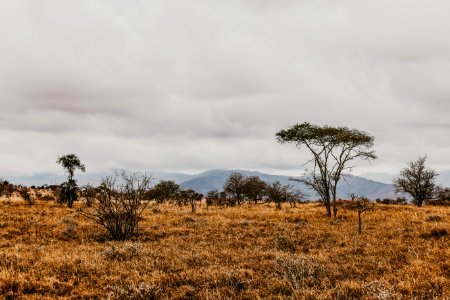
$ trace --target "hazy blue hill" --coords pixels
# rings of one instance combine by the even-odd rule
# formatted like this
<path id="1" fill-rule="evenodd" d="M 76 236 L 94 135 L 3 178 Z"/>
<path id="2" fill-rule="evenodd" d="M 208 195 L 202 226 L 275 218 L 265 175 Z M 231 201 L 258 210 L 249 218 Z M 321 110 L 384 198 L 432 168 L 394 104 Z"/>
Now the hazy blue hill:
<path id="1" fill-rule="evenodd" d="M 306 186 L 298 182 L 292 181 L 290 176 L 278 175 L 272 175 L 254 171 L 236 170 L 211 170 L 197 174 L 194 178 L 181 183 L 184 188 L 190 188 L 195 190 L 200 193 L 205 194 L 209 191 L 214 189 L 221 190 L 228 176 L 233 172 L 239 172 L 247 176 L 258 176 L 263 180 L 270 183 L 271 182 L 279 181 L 283 184 L 290 184 L 304 193 L 308 199 L 315 199 L 319 197 L 312 191 L 306 188 Z M 391 185 L 378 182 L 355 176 L 350 176 L 338 183 L 338 197 L 348 199 L 352 193 L 365 196 L 371 199 L 382 198 L 391 198 L 395 196 Z"/>

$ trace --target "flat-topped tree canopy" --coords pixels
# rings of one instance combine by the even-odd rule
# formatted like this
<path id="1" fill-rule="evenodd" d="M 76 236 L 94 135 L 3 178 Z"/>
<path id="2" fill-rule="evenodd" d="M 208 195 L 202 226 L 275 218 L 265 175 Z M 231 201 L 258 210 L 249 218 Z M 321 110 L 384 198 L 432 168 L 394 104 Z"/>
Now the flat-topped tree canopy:
<path id="1" fill-rule="evenodd" d="M 293 142 L 299 145 L 304 144 L 307 146 L 319 146 L 321 147 L 326 145 L 335 146 L 356 147 L 358 146 L 368 148 L 372 147 L 374 143 L 374 137 L 363 131 L 355 129 L 350 129 L 346 127 L 332 127 L 327 125 L 323 126 L 318 126 L 306 122 L 292 126 L 285 130 L 281 130 L 275 134 L 279 143 L 289 143 Z M 375 159 L 376 157 L 373 151 L 367 151 L 367 155 L 371 156 L 370 158 Z"/>
<path id="2" fill-rule="evenodd" d="M 331 216 L 331 200 L 333 200 L 334 217 L 337 210 L 335 203 L 336 197 L 337 183 L 343 175 L 344 170 L 351 170 L 353 166 L 347 166 L 348 162 L 356 158 L 367 160 L 377 159 L 375 152 L 371 149 L 374 144 L 374 137 L 367 133 L 356 129 L 350 129 L 346 127 L 319 126 L 305 122 L 301 124 L 297 124 L 276 133 L 277 141 L 281 143 L 294 143 L 298 146 L 304 145 L 313 154 L 313 158 L 309 162 L 313 162 L 313 169 L 308 173 L 306 178 L 296 180 L 302 182 L 310 188 L 314 190 L 319 194 L 326 206 L 328 215 Z"/>

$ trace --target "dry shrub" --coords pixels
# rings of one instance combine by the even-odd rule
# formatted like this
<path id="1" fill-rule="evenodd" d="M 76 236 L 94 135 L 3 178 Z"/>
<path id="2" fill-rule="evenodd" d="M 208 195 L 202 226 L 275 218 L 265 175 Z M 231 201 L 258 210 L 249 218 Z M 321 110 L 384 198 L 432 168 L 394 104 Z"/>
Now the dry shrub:
<path id="1" fill-rule="evenodd" d="M 62 225 L 63 223 L 63 228 L 61 231 L 61 235 L 63 240 L 71 240 L 76 239 L 78 234 L 77 235 L 78 224 L 74 219 L 68 218 L 66 218 L 61 221 Z"/>
<path id="2" fill-rule="evenodd" d="M 299 257 L 277 257 L 274 262 L 274 267 L 276 271 L 284 280 L 294 292 L 299 289 L 303 289 L 307 287 L 317 286 L 321 284 L 321 280 L 328 276 L 328 272 L 320 263 L 310 256 L 303 255 Z"/>
<path id="3" fill-rule="evenodd" d="M 145 195 L 149 188 L 151 178 L 148 176 L 135 174 L 127 175 L 124 171 L 114 177 L 107 177 L 103 179 L 99 189 L 98 200 L 92 208 L 81 212 L 82 215 L 92 220 L 106 229 L 112 239 L 122 241 L 129 239 L 138 234 L 139 224 L 143 219 L 142 215 L 149 202 L 143 202 Z"/>
<path id="4" fill-rule="evenodd" d="M 435 239 L 439 239 L 448 235 L 448 231 L 446 229 L 442 228 L 432 228 L 430 232 L 422 233 L 421 236 L 422 238 L 429 239 L 433 238 Z"/>
<path id="5" fill-rule="evenodd" d="M 296 245 L 292 240 L 290 237 L 284 235 L 280 235 L 276 237 L 275 242 L 276 247 L 278 250 L 285 251 L 293 253 L 296 251 Z"/>
<path id="6" fill-rule="evenodd" d="M 376 280 L 368 283 L 364 284 L 364 288 L 365 294 L 370 296 L 371 297 L 376 300 L 393 300 L 397 299 L 397 296 L 392 286 L 391 286 L 387 283 L 383 281 Z"/>
<path id="7" fill-rule="evenodd" d="M 436 215 L 430 215 L 432 216 L 428 216 L 426 220 L 426 221 L 431 222 L 440 222 L 444 219 L 440 216 Z"/>

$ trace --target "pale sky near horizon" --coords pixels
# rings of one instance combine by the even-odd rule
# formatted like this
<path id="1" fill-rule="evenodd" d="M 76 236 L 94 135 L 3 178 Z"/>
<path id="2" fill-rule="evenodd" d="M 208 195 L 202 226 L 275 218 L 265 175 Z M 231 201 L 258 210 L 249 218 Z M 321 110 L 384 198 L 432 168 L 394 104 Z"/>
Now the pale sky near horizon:
<path id="1" fill-rule="evenodd" d="M 302 163 L 309 159 L 309 154 L 291 145 L 279 145 L 275 139 L 275 132 L 296 123 L 309 122 L 320 125 L 346 126 L 366 131 L 375 137 L 375 149 L 379 158 L 371 163 L 359 163 L 355 173 L 395 173 L 409 161 L 427 153 L 429 166 L 441 170 L 450 170 L 450 1 L 378 0 L 316 1 L 312 0 L 148 1 L 123 1 L 5 0 L 0 2 L 0 176 L 16 176 L 63 171 L 54 161 L 61 155 L 75 152 L 86 165 L 88 173 L 113 169 L 186 171 L 193 172 L 214 168 L 259 170 L 292 175 L 300 172 Z"/>

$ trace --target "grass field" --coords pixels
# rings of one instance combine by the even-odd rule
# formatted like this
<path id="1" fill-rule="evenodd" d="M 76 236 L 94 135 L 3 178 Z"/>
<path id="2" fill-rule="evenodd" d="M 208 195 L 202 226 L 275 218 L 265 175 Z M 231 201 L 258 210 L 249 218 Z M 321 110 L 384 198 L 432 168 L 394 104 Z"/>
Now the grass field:
<path id="1" fill-rule="evenodd" d="M 81 203 L 76 203 L 73 209 L 50 202 L 37 202 L 33 206 L 21 201 L 0 201 L 0 297 L 7 299 L 450 299 L 450 208 L 376 205 L 374 210 L 363 215 L 363 234 L 357 235 L 357 212 L 340 210 L 337 222 L 326 218 L 324 206 L 316 203 L 299 205 L 295 208 L 283 207 L 282 211 L 263 205 L 249 205 L 227 208 L 210 207 L 208 211 L 202 206 L 196 214 L 190 214 L 190 208 L 167 205 L 149 206 L 140 227 L 140 235 L 129 242 L 113 242 L 108 239 L 103 229 L 80 216 Z"/>

